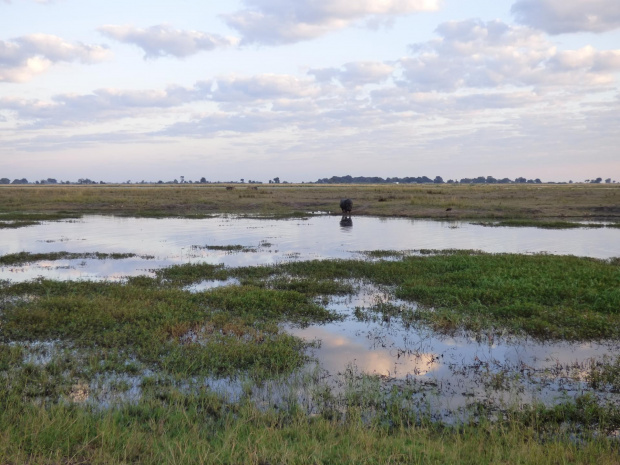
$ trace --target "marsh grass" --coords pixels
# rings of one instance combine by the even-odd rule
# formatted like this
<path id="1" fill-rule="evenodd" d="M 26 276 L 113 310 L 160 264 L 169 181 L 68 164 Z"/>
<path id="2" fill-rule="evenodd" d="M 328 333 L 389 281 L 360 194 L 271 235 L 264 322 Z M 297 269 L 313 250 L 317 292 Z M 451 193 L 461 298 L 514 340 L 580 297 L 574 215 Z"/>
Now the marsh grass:
<path id="1" fill-rule="evenodd" d="M 448 333 L 461 329 L 472 331 L 507 331 L 517 334 L 522 333 L 542 339 L 588 340 L 614 338 L 620 336 L 620 269 L 617 261 L 550 255 L 489 254 L 471 251 L 445 250 L 420 250 L 417 256 L 407 252 L 376 251 L 366 254 L 374 260 L 328 260 L 284 263 L 276 266 L 244 267 L 231 269 L 210 265 L 182 265 L 159 271 L 158 276 L 184 285 L 206 279 L 224 280 L 233 277 L 250 286 L 294 291 L 310 296 L 352 294 L 352 280 L 392 288 L 395 297 L 416 304 L 416 311 L 400 312 L 407 323 L 417 322 L 426 324 L 439 331 Z"/>
<path id="2" fill-rule="evenodd" d="M 38 253 L 20 252 L 13 254 L 8 254 L 0 257 L 0 265 L 20 265 L 42 261 L 70 260 L 85 259 L 92 259 L 105 260 L 109 259 L 118 260 L 136 257 L 139 255 L 131 253 L 102 253 L 98 252 L 90 253 L 51 252 L 49 253 Z M 153 256 L 145 255 L 141 255 L 140 258 L 147 259 L 153 259 Z"/>
<path id="3" fill-rule="evenodd" d="M 206 245 L 204 246 L 193 246 L 192 248 L 218 251 L 235 252 L 249 252 L 256 251 L 256 248 L 239 245 Z"/>
<path id="4" fill-rule="evenodd" d="M 43 221 L 54 221 L 79 218 L 81 215 L 59 211 L 54 213 L 16 212 L 12 212 L 0 212 L 0 229 L 14 229 L 31 226 L 38 225 Z"/>
<path id="5" fill-rule="evenodd" d="M 489 254 L 467 251 L 427 251 L 428 255 L 403 257 L 399 260 L 377 261 L 357 260 L 300 262 L 281 265 L 280 269 L 293 275 L 312 276 L 316 279 L 358 279 L 382 286 L 394 286 L 394 297 L 417 304 L 416 312 L 404 312 L 412 319 L 431 325 L 434 329 L 444 332 L 466 329 L 474 332 L 493 330 L 527 334 L 536 338 L 568 339 L 566 340 L 617 338 L 620 334 L 620 268 L 615 260 L 608 261 L 568 256 L 502 254 Z"/>
<path id="6" fill-rule="evenodd" d="M 561 221 L 544 221 L 536 220 L 522 219 L 520 220 L 504 220 L 492 222 L 476 222 L 472 224 L 489 227 L 534 227 L 544 229 L 569 229 L 588 228 L 592 229 L 609 228 L 620 228 L 620 223 L 610 223 L 606 224 L 602 223 L 595 223 L 591 222 L 585 223 Z"/>
<path id="7" fill-rule="evenodd" d="M 620 356 L 616 356 L 615 358 L 607 357 L 600 361 L 594 362 L 587 372 L 586 378 L 589 386 L 594 389 L 605 389 L 616 393 L 620 393 Z"/>
<path id="8" fill-rule="evenodd" d="M 587 420 L 596 420 L 584 402 L 551 410 L 540 408 L 511 413 L 508 421 L 468 423 L 451 427 L 423 422 L 410 424 L 400 418 L 398 404 L 389 405 L 381 419 L 370 422 L 364 420 L 366 401 L 353 397 L 342 418 L 331 419 L 321 415 L 308 417 L 299 406 L 291 406 L 286 410 L 259 410 L 249 402 L 230 404 L 207 389 L 190 395 L 169 388 L 133 405 L 120 405 L 113 409 L 99 411 L 74 403 L 45 406 L 22 403 L 12 397 L 0 413 L 1 436 L 0 459 L 3 463 L 138 463 L 146 464 L 175 463 L 251 464 L 286 463 L 292 464 L 349 463 L 371 464 L 388 463 L 484 464 L 507 463 L 553 464 L 562 463 L 617 464 L 618 444 L 612 439 L 596 436 L 597 428 L 583 435 L 579 441 L 558 426 L 574 416 Z"/>
<path id="9" fill-rule="evenodd" d="M 305 342 L 282 331 L 282 324 L 305 325 L 332 321 L 340 317 L 316 302 L 356 291 L 369 283 L 418 307 L 381 302 L 365 310 L 362 317 L 398 318 L 448 331 L 461 327 L 473 331 L 506 330 L 538 337 L 583 340 L 618 337 L 620 267 L 618 261 L 542 255 L 487 254 L 468 251 L 426 251 L 421 255 L 375 253 L 371 260 L 332 260 L 283 263 L 271 266 L 231 268 L 205 264 L 187 264 L 159 270 L 154 277 L 133 277 L 122 283 L 35 281 L 0 285 L 0 463 L 205 463 L 304 464 L 327 463 L 582 463 L 617 464 L 619 445 L 614 436 L 620 427 L 619 407 L 587 395 L 552 406 L 515 406 L 499 411 L 477 403 L 461 422 L 447 424 L 432 416 L 416 385 L 385 386 L 380 377 L 357 372 L 353 366 L 346 370 L 341 393 L 319 382 L 312 389 L 311 404 L 299 400 L 294 391 L 280 403 L 257 404 L 250 393 L 268 381 L 291 375 L 308 361 Z M 617 359 L 591 366 L 587 376 L 590 386 L 614 392 L 617 386 Z M 213 376 L 251 380 L 236 399 L 208 386 Z M 234 277 L 242 284 L 193 293 L 183 290 L 184 285 L 210 279 L 223 280 Z M 490 389 L 504 389 L 507 382 L 500 374 L 488 380 Z M 105 405 L 97 402 L 103 391 L 119 400 Z M 140 391 L 136 398 L 129 396 L 134 384 Z"/>

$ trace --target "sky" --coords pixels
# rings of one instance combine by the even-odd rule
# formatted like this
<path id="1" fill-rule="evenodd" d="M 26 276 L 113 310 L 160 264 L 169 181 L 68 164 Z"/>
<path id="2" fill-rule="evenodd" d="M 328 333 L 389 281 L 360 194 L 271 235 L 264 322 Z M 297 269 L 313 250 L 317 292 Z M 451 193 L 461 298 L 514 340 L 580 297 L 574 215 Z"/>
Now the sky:
<path id="1" fill-rule="evenodd" d="M 173 179 L 223 181 L 253 180 L 265 182 L 276 177 L 291 182 L 307 182 L 331 176 L 442 176 L 444 180 L 483 176 L 540 178 L 544 181 L 581 181 L 598 177 L 620 180 L 620 0 L 231 0 L 224 2 L 188 0 L 0 0 L 0 177 L 69 180 L 83 178 L 113 182 L 168 181 Z"/>

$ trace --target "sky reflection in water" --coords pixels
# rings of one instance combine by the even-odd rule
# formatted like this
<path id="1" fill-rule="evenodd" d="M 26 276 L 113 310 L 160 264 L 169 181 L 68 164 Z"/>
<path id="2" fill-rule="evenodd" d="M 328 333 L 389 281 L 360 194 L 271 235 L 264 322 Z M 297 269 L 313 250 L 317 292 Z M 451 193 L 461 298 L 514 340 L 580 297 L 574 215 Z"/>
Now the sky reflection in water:
<path id="1" fill-rule="evenodd" d="M 25 251 L 34 253 L 64 251 L 73 252 L 130 253 L 153 256 L 151 260 L 138 257 L 118 260 L 97 260 L 93 259 L 46 261 L 24 266 L 5 266 L 0 269 L 0 278 L 15 282 L 30 280 L 41 276 L 52 279 L 119 280 L 127 276 L 150 274 L 152 269 L 189 262 L 203 262 L 233 266 L 261 265 L 293 260 L 358 257 L 357 252 L 382 249 L 397 250 L 430 249 L 474 249 L 488 252 L 547 253 L 607 258 L 620 256 L 620 229 L 600 229 L 543 230 L 534 228 L 490 228 L 465 223 L 407 219 L 353 218 L 353 226 L 341 227 L 339 217 L 325 216 L 286 220 L 257 220 L 227 216 L 205 219 L 153 219 L 88 216 L 81 220 L 52 222 L 24 228 L 0 230 L 0 255 Z M 584 388 L 584 371 L 590 361 L 615 353 L 616 344 L 542 343 L 524 339 L 499 337 L 477 341 L 464 336 L 443 337 L 423 329 L 406 328 L 397 321 L 360 321 L 353 316 L 354 307 L 369 307 L 375 300 L 388 298 L 376 289 L 362 288 L 357 296 L 332 300 L 330 307 L 347 316 L 346 321 L 301 329 L 287 326 L 287 331 L 309 340 L 321 340 L 320 348 L 312 350 L 324 369 L 335 376 L 353 365 L 359 370 L 398 380 L 424 382 L 441 390 L 440 402 L 454 408 L 473 398 L 493 398 L 497 401 L 530 401 L 535 398 L 551 400 L 565 394 L 574 395 Z M 241 245 L 252 250 L 234 253 L 204 248 L 204 246 Z M 206 281 L 188 288 L 196 293 L 219 284 Z M 236 284 L 235 279 L 222 284 Z"/>
<path id="2" fill-rule="evenodd" d="M 400 250 L 425 249 L 474 249 L 488 252 L 547 253 L 605 258 L 620 256 L 620 230 L 607 228 L 597 229 L 547 230 L 532 228 L 483 227 L 467 223 L 404 219 L 390 219 L 369 217 L 353 218 L 353 227 L 340 227 L 339 217 L 321 216 L 306 219 L 276 220 L 243 219 L 231 216 L 205 219 L 155 219 L 88 216 L 81 220 L 50 222 L 25 228 L 0 230 L 0 255 L 25 251 L 33 253 L 62 251 L 75 252 L 128 253 L 155 256 L 152 260 L 136 258 L 121 260 L 64 260 L 21 267 L 1 267 L 0 278 L 15 281 L 29 280 L 39 276 L 55 279 L 119 279 L 124 276 L 148 274 L 151 269 L 183 263 L 194 262 L 220 263 L 230 266 L 270 264 L 283 261 L 353 257 L 355 252 L 381 249 Z M 207 246 L 236 245 L 252 247 L 254 251 L 233 253 L 203 249 Z"/>

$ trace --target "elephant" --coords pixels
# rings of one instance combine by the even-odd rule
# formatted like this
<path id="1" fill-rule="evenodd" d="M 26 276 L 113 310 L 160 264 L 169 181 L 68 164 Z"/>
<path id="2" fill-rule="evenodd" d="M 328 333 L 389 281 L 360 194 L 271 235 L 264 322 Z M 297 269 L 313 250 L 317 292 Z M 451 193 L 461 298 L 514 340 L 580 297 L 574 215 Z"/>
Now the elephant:
<path id="1" fill-rule="evenodd" d="M 340 207 L 342 211 L 343 217 L 343 218 L 349 216 L 350 216 L 352 209 L 353 205 L 352 200 L 347 198 L 348 199 L 341 199 L 340 203 Z"/>

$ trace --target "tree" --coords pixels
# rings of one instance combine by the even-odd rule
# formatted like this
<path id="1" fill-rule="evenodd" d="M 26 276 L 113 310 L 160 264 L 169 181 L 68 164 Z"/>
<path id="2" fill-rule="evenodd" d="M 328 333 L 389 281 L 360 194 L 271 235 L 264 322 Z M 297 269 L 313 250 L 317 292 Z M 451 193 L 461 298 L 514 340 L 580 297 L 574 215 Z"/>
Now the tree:
<path id="1" fill-rule="evenodd" d="M 274 177 L 273 179 L 274 183 L 279 184 L 280 182 L 280 178 L 278 177 Z"/>
<path id="2" fill-rule="evenodd" d="M 609 184 L 610 183 L 612 182 L 611 178 L 607 178 L 606 180 L 605 178 L 605 183 Z"/>
<path id="3" fill-rule="evenodd" d="M 442 177 L 440 176 L 436 176 L 433 182 L 436 184 L 443 184 L 444 182 Z"/>
<path id="4" fill-rule="evenodd" d="M 240 181 L 242 183 L 244 183 L 244 178 L 241 178 Z"/>
<path id="5" fill-rule="evenodd" d="M 525 183 L 527 182 L 526 178 L 522 177 L 519 177 L 515 179 L 515 183 Z"/>
<path id="6" fill-rule="evenodd" d="M 602 182 L 602 178 L 599 177 L 590 181 L 592 183 L 596 183 L 598 184 Z"/>
<path id="7" fill-rule="evenodd" d="M 11 182 L 9 178 L 0 178 L 0 184 L 10 184 L 10 182 Z"/>
<path id="8" fill-rule="evenodd" d="M 538 178 L 537 177 L 534 181 L 535 183 L 540 184 L 543 182 Z"/>

